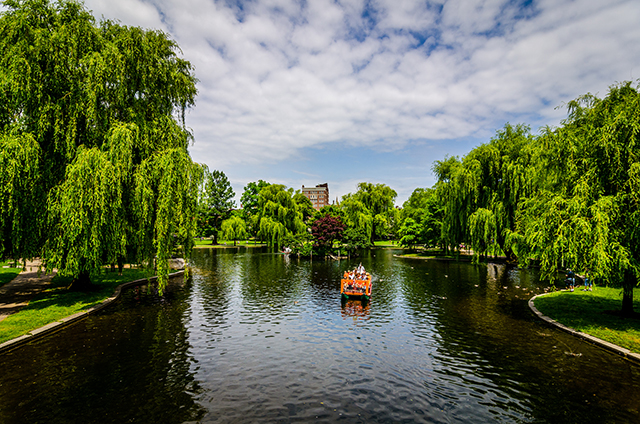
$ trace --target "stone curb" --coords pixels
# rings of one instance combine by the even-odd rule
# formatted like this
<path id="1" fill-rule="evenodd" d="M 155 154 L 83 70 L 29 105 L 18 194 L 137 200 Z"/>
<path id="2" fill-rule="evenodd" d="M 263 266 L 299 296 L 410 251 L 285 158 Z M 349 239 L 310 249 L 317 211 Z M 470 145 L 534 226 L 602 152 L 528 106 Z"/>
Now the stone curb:
<path id="1" fill-rule="evenodd" d="M 116 287 L 113 295 L 99 304 L 88 309 L 63 318 L 31 331 L 26 334 L 0 344 L 0 354 L 10 351 L 43 336 L 47 335 L 66 327 L 96 312 L 101 310 L 110 305 L 121 296 L 122 290 L 126 288 L 137 286 L 157 281 L 158 277 L 154 276 L 155 277 L 145 278 L 124 283 Z M 175 277 L 184 275 L 184 269 L 167 275 L 169 279 Z"/>
<path id="2" fill-rule="evenodd" d="M 534 305 L 534 301 L 536 298 L 550 294 L 551 293 L 546 293 L 537 295 L 528 300 L 528 307 L 541 319 L 551 325 L 563 331 L 579 338 L 587 342 L 602 348 L 606 350 L 620 355 L 626 359 L 639 365 L 640 365 L 640 354 L 635 353 L 614 344 L 595 337 L 591 335 L 578 331 L 569 327 L 542 314 Z"/>

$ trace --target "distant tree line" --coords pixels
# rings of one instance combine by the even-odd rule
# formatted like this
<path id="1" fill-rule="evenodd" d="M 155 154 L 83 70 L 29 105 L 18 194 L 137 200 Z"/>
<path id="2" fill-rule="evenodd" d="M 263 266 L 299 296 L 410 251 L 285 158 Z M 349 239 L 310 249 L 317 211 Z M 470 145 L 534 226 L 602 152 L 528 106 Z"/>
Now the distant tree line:
<path id="1" fill-rule="evenodd" d="M 241 207 L 236 209 L 232 199 L 235 195 L 227 178 L 223 172 L 205 170 L 200 192 L 197 221 L 199 237 L 210 237 L 215 245 L 219 237 L 228 241 L 252 239 L 276 248 L 288 247 L 295 253 L 307 256 L 332 254 L 353 253 L 358 249 L 372 246 L 376 239 L 394 238 L 400 212 L 393 206 L 397 193 L 385 184 L 359 183 L 357 192 L 344 195 L 340 204 L 326 206 L 316 212 L 308 198 L 300 192 L 280 184 L 271 184 L 262 180 L 248 183 L 241 197 Z"/>

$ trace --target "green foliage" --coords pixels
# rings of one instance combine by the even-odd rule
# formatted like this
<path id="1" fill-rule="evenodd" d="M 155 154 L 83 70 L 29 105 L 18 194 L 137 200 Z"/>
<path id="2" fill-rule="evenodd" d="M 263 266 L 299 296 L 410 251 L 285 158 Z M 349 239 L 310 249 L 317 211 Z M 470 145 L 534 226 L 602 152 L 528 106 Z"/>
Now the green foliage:
<path id="1" fill-rule="evenodd" d="M 234 241 L 234 247 L 236 244 L 237 240 L 243 240 L 247 238 L 248 234 L 246 230 L 246 223 L 240 216 L 236 215 L 232 215 L 231 217 L 222 222 L 221 228 L 222 232 L 222 237 L 226 240 L 230 240 Z"/>
<path id="2" fill-rule="evenodd" d="M 328 215 L 334 217 L 339 218 L 344 221 L 345 214 L 343 210 L 340 205 L 325 205 L 320 210 L 315 212 L 315 218 L 319 218 L 319 217 Z"/>
<path id="3" fill-rule="evenodd" d="M 244 190 L 240 200 L 245 220 L 248 226 L 248 233 L 254 237 L 257 237 L 259 229 L 259 221 L 258 217 L 259 207 L 258 200 L 259 192 L 270 184 L 262 180 L 258 180 L 258 182 L 249 182 L 244 188 Z"/>
<path id="4" fill-rule="evenodd" d="M 370 245 L 373 237 L 373 217 L 370 211 L 366 207 L 362 201 L 357 198 L 352 194 L 348 194 L 343 197 L 340 206 L 344 216 L 344 222 L 347 226 L 347 230 L 351 230 L 352 234 L 364 235 L 368 241 L 366 245 Z"/>
<path id="5" fill-rule="evenodd" d="M 262 180 L 258 180 L 258 182 L 249 182 L 244 188 L 243 193 L 241 197 L 241 206 L 245 212 L 247 216 L 252 216 L 258 213 L 259 209 L 259 202 L 258 197 L 261 190 L 271 184 Z"/>
<path id="6" fill-rule="evenodd" d="M 364 230 L 352 227 L 346 229 L 343 234 L 343 246 L 346 251 L 352 254 L 359 249 L 368 248 L 374 245 L 370 242 L 370 237 Z"/>
<path id="7" fill-rule="evenodd" d="M 21 134 L 13 136 L 1 133 L 0 138 L 0 196 L 0 257 L 9 257 L 34 256 L 38 254 L 38 249 L 41 238 L 41 229 L 44 225 L 41 211 L 44 207 L 39 170 L 42 153 L 40 147 L 31 134 Z"/>
<path id="8" fill-rule="evenodd" d="M 57 268 L 62 275 L 94 274 L 101 263 L 130 260 L 157 264 L 163 284 L 168 270 L 166 262 L 176 245 L 182 245 L 188 251 L 195 228 L 194 218 L 201 169 L 190 160 L 187 148 L 191 135 L 184 127 L 184 110 L 193 105 L 196 91 L 191 65 L 176 55 L 178 46 L 162 32 L 123 26 L 107 20 L 96 26 L 93 18 L 79 2 L 63 0 L 54 4 L 44 0 L 4 2 L 7 9 L 0 14 L 0 162 L 3 170 L 0 177 L 0 243 L 3 255 L 17 257 L 42 256 L 48 269 Z"/>
<path id="9" fill-rule="evenodd" d="M 271 184 L 261 189 L 258 196 L 258 213 L 255 215 L 258 223 L 258 235 L 261 239 L 266 240 L 268 246 L 282 247 L 285 237 L 306 232 L 307 228 L 303 221 L 303 216 L 293 198 L 293 189 L 286 189 L 285 185 Z"/>
<path id="10" fill-rule="evenodd" d="M 395 215 L 394 210 L 394 201 L 397 196 L 397 192 L 384 184 L 375 184 L 364 182 L 358 184 L 358 191 L 352 196 L 358 201 L 362 203 L 364 210 L 368 211 L 372 219 L 371 224 L 371 243 L 373 243 L 375 237 L 386 237 L 393 228 Z"/>
<path id="11" fill-rule="evenodd" d="M 444 206 L 444 215 L 442 234 L 446 244 L 457 247 L 460 243 L 469 243 L 477 255 L 497 250 L 504 251 L 510 259 L 513 255 L 506 240 L 515 229 L 516 215 L 520 199 L 531 192 L 532 171 L 530 167 L 533 139 L 528 126 L 506 124 L 488 144 L 483 144 L 474 149 L 460 161 L 456 158 L 448 158 L 435 164 L 434 171 L 438 177 L 437 190 Z"/>
<path id="12" fill-rule="evenodd" d="M 400 224 L 398 232 L 400 237 L 400 244 L 407 247 L 411 248 L 417 245 L 436 245 L 441 244 L 442 220 L 443 210 L 438 196 L 436 190 L 430 189 L 417 188 L 412 193 L 408 200 L 404 203 L 399 218 Z"/>
<path id="13" fill-rule="evenodd" d="M 470 243 L 476 255 L 502 251 L 510 258 L 516 254 L 521 263 L 527 264 L 534 260 L 540 264 L 543 276 L 553 282 L 559 266 L 581 271 L 590 270 L 594 279 L 601 283 L 623 286 L 623 313 L 633 312 L 633 291 L 640 274 L 640 94 L 629 82 L 610 87 L 608 94 L 603 100 L 588 94 L 568 103 L 568 117 L 558 129 L 545 128 L 537 138 L 530 135 L 528 127 L 506 125 L 489 143 L 475 148 L 461 161 L 454 157 L 434 164 L 434 171 L 438 177 L 437 192 L 444 209 L 442 232 L 445 245 L 456 246 L 463 242 Z"/>
<path id="14" fill-rule="evenodd" d="M 310 199 L 301 193 L 296 193 L 293 197 L 293 201 L 297 204 L 299 211 L 302 213 L 304 222 L 308 222 L 309 218 L 313 217 L 316 211 Z"/>
<path id="15" fill-rule="evenodd" d="M 569 114 L 561 127 L 544 133 L 540 140 L 541 156 L 540 169 L 546 169 L 548 176 L 537 193 L 529 197 L 523 204 L 519 219 L 520 243 L 528 245 L 524 253 L 537 255 L 540 259 L 543 273 L 549 277 L 560 264 L 579 270 L 590 269 L 594 277 L 602 282 L 621 285 L 624 289 L 623 310 L 628 313 L 633 309 L 632 296 L 640 271 L 640 166 L 640 94 L 628 82 L 610 88 L 608 96 L 602 100 L 588 94 L 568 104 Z"/>
<path id="16" fill-rule="evenodd" d="M 229 216 L 230 212 L 235 206 L 235 202 L 232 200 L 235 195 L 230 183 L 224 172 L 216 170 L 210 172 L 205 165 L 203 181 L 200 190 L 198 202 L 198 231 L 200 236 L 206 237 L 213 236 L 213 244 L 217 244 L 217 239 L 218 233 L 221 229 L 221 223 Z"/>
<path id="17" fill-rule="evenodd" d="M 422 231 L 422 226 L 417 223 L 413 218 L 408 217 L 404 221 L 400 229 L 399 233 L 401 237 L 400 242 L 401 245 L 407 247 L 412 248 L 420 243 L 420 234 Z"/>
<path id="18" fill-rule="evenodd" d="M 312 236 L 307 232 L 296 234 L 290 234 L 284 237 L 282 245 L 291 249 L 291 254 L 298 255 L 302 257 L 311 257 L 314 253 L 314 245 Z"/>

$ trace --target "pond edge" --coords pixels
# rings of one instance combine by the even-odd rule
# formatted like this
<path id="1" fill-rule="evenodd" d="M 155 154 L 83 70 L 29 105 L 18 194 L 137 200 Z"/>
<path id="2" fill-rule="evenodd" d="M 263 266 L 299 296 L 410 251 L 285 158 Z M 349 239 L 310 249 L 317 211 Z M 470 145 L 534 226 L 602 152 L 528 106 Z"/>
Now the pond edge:
<path id="1" fill-rule="evenodd" d="M 606 350 L 617 354 L 634 363 L 640 366 L 640 354 L 634 353 L 627 349 L 585 333 L 576 330 L 566 326 L 565 325 L 542 314 L 534 305 L 534 301 L 536 298 L 550 294 L 551 293 L 544 293 L 532 297 L 528 302 L 528 305 L 534 314 L 547 323 L 554 326 L 559 329 L 583 340 Z"/>
<path id="2" fill-rule="evenodd" d="M 81 320 L 94 313 L 99 311 L 115 302 L 121 295 L 123 289 L 154 282 L 158 279 L 158 275 L 153 277 L 144 278 L 120 284 L 115 290 L 112 296 L 106 299 L 99 304 L 88 309 L 60 319 L 33 330 L 26 334 L 0 344 L 0 354 L 4 353 L 17 348 L 25 344 L 49 334 L 62 329 Z M 181 276 L 185 273 L 184 269 L 167 275 L 169 279 Z"/>

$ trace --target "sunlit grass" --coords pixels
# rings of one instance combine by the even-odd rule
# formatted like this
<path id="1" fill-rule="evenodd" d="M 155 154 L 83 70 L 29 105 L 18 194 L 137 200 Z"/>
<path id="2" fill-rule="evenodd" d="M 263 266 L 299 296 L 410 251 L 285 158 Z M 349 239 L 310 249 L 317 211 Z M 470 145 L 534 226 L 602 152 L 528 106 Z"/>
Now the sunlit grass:
<path id="1" fill-rule="evenodd" d="M 11 281 L 21 272 L 21 268 L 13 268 L 13 261 L 0 262 L 0 287 L 5 284 Z M 4 268 L 5 266 L 9 266 L 9 268 Z"/>
<path id="2" fill-rule="evenodd" d="M 217 245 L 213 245 L 211 239 L 207 238 L 201 240 L 200 238 L 194 238 L 195 247 L 234 247 L 234 241 L 224 240 L 219 239 Z M 250 239 L 248 240 L 242 240 L 236 241 L 236 246 L 261 246 L 265 244 L 261 242 Z"/>
<path id="3" fill-rule="evenodd" d="M 99 304 L 113 294 L 117 286 L 123 283 L 153 276 L 153 271 L 148 270 L 124 268 L 122 276 L 115 272 L 107 272 L 96 276 L 93 280 L 96 290 L 89 292 L 81 292 L 66 290 L 71 280 L 65 277 L 54 277 L 49 287 L 34 297 L 29 304 L 18 312 L 9 316 L 0 323 L 0 343 L 4 342 L 28 333 L 38 328 Z"/>
<path id="4" fill-rule="evenodd" d="M 401 247 L 398 241 L 392 240 L 380 240 L 374 242 L 375 247 Z"/>
<path id="5" fill-rule="evenodd" d="M 636 353 L 640 353 L 640 318 L 624 318 L 610 312 L 620 311 L 622 303 L 622 290 L 616 288 L 598 287 L 591 291 L 582 291 L 580 287 L 573 292 L 564 291 L 552 293 L 538 298 L 534 302 L 537 309 L 543 314 L 569 327 L 625 348 Z M 640 313 L 640 289 L 634 289 L 634 310 Z"/>

